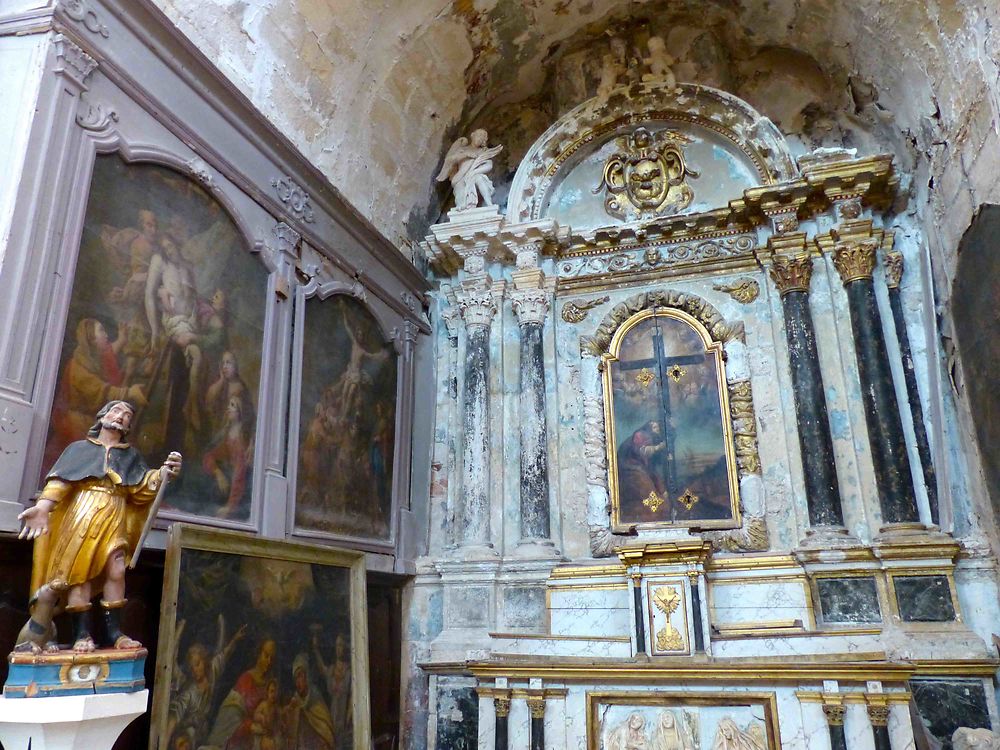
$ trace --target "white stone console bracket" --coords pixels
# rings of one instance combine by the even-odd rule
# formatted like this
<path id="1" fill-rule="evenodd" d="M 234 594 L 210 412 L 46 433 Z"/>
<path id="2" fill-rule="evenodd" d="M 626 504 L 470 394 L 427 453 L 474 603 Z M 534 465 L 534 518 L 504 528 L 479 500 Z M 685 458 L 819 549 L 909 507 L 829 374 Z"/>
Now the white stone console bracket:
<path id="1" fill-rule="evenodd" d="M 0 696 L 0 743 L 9 750 L 93 750 L 109 750 L 127 725 L 146 711 L 149 693 L 147 689 L 137 692 L 31 698 L 7 698 Z"/>

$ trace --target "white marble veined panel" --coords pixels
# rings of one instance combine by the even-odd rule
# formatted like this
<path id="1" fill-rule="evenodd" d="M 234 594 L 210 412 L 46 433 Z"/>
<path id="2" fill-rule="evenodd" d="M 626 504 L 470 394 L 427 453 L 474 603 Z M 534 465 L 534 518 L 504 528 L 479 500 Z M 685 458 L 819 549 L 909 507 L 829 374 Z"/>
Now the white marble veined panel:
<path id="1" fill-rule="evenodd" d="M 738 582 L 730 580 L 726 582 L 710 581 L 710 618 L 713 625 L 768 623 L 779 621 L 799 620 L 806 626 L 809 621 L 808 599 L 805 580 L 755 582 L 749 578 L 741 578 Z"/>

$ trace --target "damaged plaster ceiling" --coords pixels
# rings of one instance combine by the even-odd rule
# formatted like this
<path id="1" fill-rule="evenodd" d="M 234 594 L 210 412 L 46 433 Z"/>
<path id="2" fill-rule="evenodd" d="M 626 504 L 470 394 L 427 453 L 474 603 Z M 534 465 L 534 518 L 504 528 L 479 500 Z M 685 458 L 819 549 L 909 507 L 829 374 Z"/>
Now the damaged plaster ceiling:
<path id="1" fill-rule="evenodd" d="M 974 99 L 996 84 L 996 39 L 989 37 L 990 24 L 1000 23 L 1000 8 L 989 0 L 395 0 L 155 0 L 165 12 L 329 178 L 334 185 L 394 243 L 420 238 L 446 207 L 447 189 L 433 180 L 450 141 L 475 126 L 488 128 L 492 141 L 506 145 L 495 172 L 499 200 L 523 154 L 553 120 L 595 93 L 598 64 L 614 38 L 623 39 L 631 53 L 640 59 L 650 35 L 663 37 L 679 80 L 719 87 L 744 99 L 777 124 L 799 154 L 823 145 L 893 153 L 903 172 L 926 170 L 942 133 L 953 132 Z"/>

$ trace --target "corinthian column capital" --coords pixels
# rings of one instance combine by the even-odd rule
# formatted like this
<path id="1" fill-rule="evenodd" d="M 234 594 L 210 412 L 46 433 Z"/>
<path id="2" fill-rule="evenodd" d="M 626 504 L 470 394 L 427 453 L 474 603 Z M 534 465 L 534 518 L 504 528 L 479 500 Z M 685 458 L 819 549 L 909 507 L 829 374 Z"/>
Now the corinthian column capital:
<path id="1" fill-rule="evenodd" d="M 459 309 L 468 330 L 478 327 L 489 328 L 498 310 L 498 292 L 490 287 L 466 289 L 456 295 Z"/>
<path id="2" fill-rule="evenodd" d="M 513 310 L 518 319 L 519 325 L 523 326 L 532 323 L 543 324 L 551 303 L 551 292 L 546 288 L 513 289 L 510 293 Z"/>
<path id="3" fill-rule="evenodd" d="M 893 289 L 899 287 L 904 270 L 904 262 L 902 254 L 898 251 L 892 251 L 885 254 L 884 259 L 884 264 L 887 288 Z"/>
<path id="4" fill-rule="evenodd" d="M 813 260 L 808 254 L 800 254 L 795 256 L 775 255 L 770 270 L 770 275 L 782 296 L 790 292 L 797 291 L 808 293 L 813 269 Z"/>
<path id="5" fill-rule="evenodd" d="M 874 271 L 876 260 L 876 252 L 880 243 L 876 239 L 868 239 L 864 240 L 836 243 L 833 254 L 833 262 L 845 285 L 857 280 L 871 279 Z"/>

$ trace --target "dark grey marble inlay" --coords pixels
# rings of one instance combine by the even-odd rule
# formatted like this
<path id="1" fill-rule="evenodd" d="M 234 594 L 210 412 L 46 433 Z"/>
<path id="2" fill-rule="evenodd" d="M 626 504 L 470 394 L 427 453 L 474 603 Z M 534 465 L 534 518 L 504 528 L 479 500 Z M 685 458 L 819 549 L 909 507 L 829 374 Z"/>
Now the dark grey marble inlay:
<path id="1" fill-rule="evenodd" d="M 985 689 L 982 680 L 960 680 L 944 679 L 939 680 L 911 680 L 909 685 L 924 731 L 939 742 L 942 750 L 952 750 L 951 736 L 958 727 L 991 728 Z"/>
<path id="2" fill-rule="evenodd" d="M 956 620 L 956 613 L 947 576 L 941 575 L 929 575 L 927 576 L 894 576 L 893 580 L 899 612 L 902 620 L 910 622 L 943 622 Z"/>
<path id="3" fill-rule="evenodd" d="M 545 587 L 517 587 L 504 588 L 503 595 L 504 621 L 508 627 L 517 628 L 538 628 L 544 626 L 546 614 Z"/>
<path id="4" fill-rule="evenodd" d="M 855 578 L 821 578 L 816 580 L 819 597 L 823 623 L 834 624 L 875 623 L 881 622 L 881 616 L 876 585 L 874 577 L 859 577 Z"/>
<path id="5" fill-rule="evenodd" d="M 478 747 L 478 720 L 479 716 L 477 696 L 473 687 L 441 687 L 438 692 L 437 709 L 437 736 L 436 747 L 457 750 L 473 750 Z"/>

